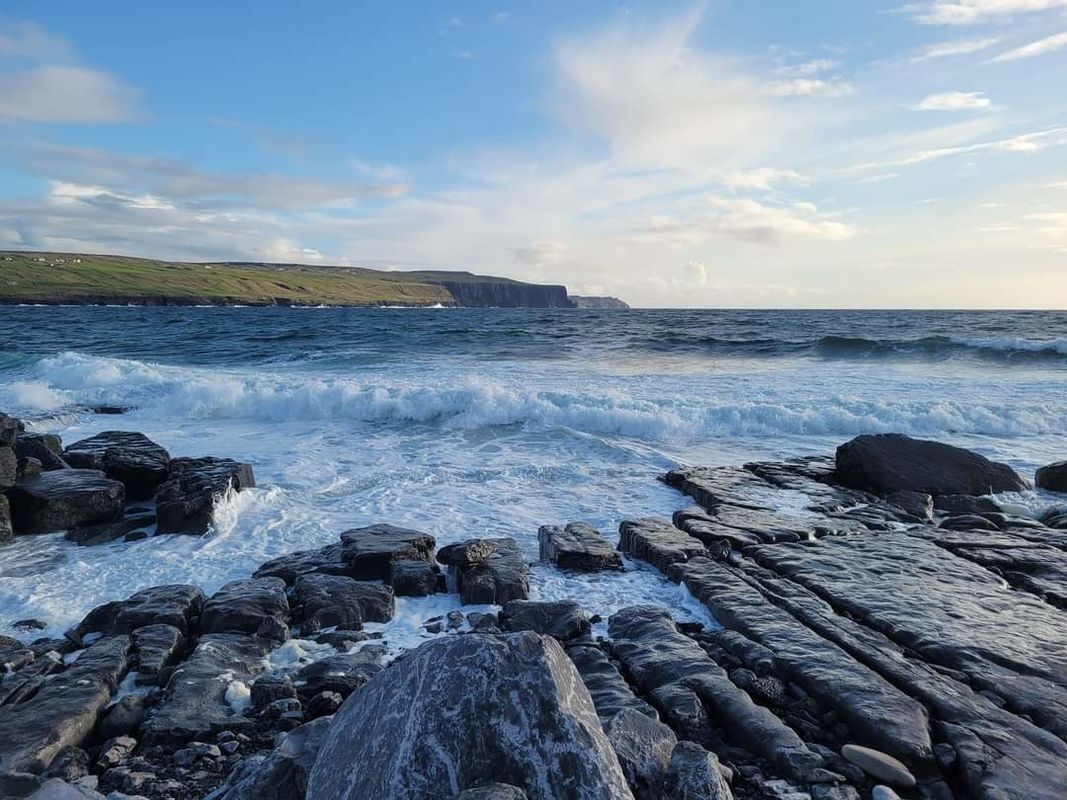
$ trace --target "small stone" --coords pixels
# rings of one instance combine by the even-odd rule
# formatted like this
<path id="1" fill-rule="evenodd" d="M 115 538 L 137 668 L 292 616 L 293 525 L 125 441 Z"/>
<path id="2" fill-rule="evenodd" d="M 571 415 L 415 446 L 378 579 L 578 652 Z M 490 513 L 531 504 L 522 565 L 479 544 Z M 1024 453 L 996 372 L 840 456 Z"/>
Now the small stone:
<path id="1" fill-rule="evenodd" d="M 269 718 L 279 719 L 286 714 L 295 712 L 302 713 L 302 706 L 298 698 L 293 697 L 279 699 L 272 702 L 265 709 L 264 714 Z"/>
<path id="2" fill-rule="evenodd" d="M 119 736 L 104 743 L 97 758 L 97 764 L 103 771 L 116 767 L 128 758 L 137 745 L 137 740 L 129 736 Z"/>
<path id="3" fill-rule="evenodd" d="M 333 715 L 338 710 L 344 701 L 342 697 L 339 693 L 332 691 L 322 691 L 310 699 L 307 705 L 306 715 L 308 720 L 316 719 L 320 717 Z"/>
<path id="4" fill-rule="evenodd" d="M 900 800 L 900 796 L 892 789 L 887 786 L 879 784 L 872 789 L 871 800 Z"/>
<path id="5" fill-rule="evenodd" d="M 126 775 L 122 782 L 123 790 L 127 792 L 133 792 L 145 787 L 149 783 L 155 781 L 156 777 L 154 773 L 141 771 L 137 772 L 131 772 Z"/>
<path id="6" fill-rule="evenodd" d="M 818 784 L 823 783 L 842 783 L 846 782 L 845 776 L 831 771 L 824 768 L 816 768 L 808 773 L 805 777 L 806 782 Z"/>
<path id="7" fill-rule="evenodd" d="M 871 776 L 890 784 L 910 788 L 916 785 L 916 780 L 904 764 L 895 758 L 875 749 L 853 744 L 845 744 L 841 750 L 841 754 L 844 758 L 862 769 Z"/>
<path id="8" fill-rule="evenodd" d="M 295 698 L 297 694 L 291 680 L 288 676 L 266 675 L 256 679 L 251 686 L 251 701 L 254 709 L 261 711 L 277 700 Z"/>
<path id="9" fill-rule="evenodd" d="M 221 754 L 220 748 L 217 745 L 200 742 L 192 742 L 188 749 L 192 750 L 199 758 L 218 758 Z"/>
<path id="10" fill-rule="evenodd" d="M 237 736 L 233 731 L 226 730 L 219 733 L 216 740 L 220 745 L 227 742 L 231 741 L 236 740 Z"/>
<path id="11" fill-rule="evenodd" d="M 232 755 L 239 749 L 240 743 L 235 740 L 227 740 L 219 744 L 219 748 L 222 753 L 226 755 Z"/>

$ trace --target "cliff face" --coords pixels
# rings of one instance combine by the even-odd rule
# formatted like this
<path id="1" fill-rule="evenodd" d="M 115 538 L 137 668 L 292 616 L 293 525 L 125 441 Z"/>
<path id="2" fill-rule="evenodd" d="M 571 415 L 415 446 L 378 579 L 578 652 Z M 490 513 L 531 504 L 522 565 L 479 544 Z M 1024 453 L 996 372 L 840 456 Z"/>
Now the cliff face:
<path id="1" fill-rule="evenodd" d="M 566 287 L 559 285 L 546 285 L 504 282 L 456 281 L 441 280 L 440 284 L 454 297 L 457 305 L 466 307 L 529 308 L 570 308 L 575 307 L 568 295 Z"/>
<path id="2" fill-rule="evenodd" d="M 628 309 L 629 305 L 625 302 L 615 297 L 605 296 L 579 296 L 571 295 L 570 298 L 576 308 L 585 309 Z"/>

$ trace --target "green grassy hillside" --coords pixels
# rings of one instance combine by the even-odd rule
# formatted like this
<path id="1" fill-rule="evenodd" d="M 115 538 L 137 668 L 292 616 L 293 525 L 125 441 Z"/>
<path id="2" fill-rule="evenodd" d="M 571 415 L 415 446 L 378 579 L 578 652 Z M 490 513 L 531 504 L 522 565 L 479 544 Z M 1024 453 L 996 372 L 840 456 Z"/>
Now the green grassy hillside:
<path id="1" fill-rule="evenodd" d="M 180 263 L 118 256 L 0 251 L 0 302 L 37 302 L 46 303 L 113 302 L 294 304 L 361 305 L 398 304 L 427 305 L 454 303 L 453 297 L 444 287 L 407 274 L 358 269 L 286 265 L 219 263 Z"/>

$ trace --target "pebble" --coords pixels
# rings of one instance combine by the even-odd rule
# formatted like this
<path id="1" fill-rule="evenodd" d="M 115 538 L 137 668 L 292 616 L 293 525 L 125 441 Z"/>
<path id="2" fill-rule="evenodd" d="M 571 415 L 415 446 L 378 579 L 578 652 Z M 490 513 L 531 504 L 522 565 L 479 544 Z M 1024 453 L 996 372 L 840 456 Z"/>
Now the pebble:
<path id="1" fill-rule="evenodd" d="M 900 800 L 900 796 L 892 789 L 887 786 L 878 784 L 872 789 L 871 800 Z"/>
<path id="2" fill-rule="evenodd" d="M 875 749 L 853 744 L 845 744 L 841 750 L 841 755 L 873 777 L 890 784 L 907 788 L 915 786 L 916 782 L 914 777 L 903 763 L 891 756 Z"/>

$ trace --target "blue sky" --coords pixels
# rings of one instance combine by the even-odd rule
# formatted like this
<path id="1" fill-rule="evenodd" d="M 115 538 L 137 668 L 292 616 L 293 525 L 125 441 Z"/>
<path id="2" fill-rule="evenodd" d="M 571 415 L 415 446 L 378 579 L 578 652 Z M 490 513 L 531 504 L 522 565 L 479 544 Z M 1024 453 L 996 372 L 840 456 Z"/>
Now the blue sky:
<path id="1" fill-rule="evenodd" d="M 453 268 L 566 284 L 577 293 L 611 293 L 643 306 L 1065 307 L 1067 298 L 1067 0 L 968 0 L 760 2 L 318 3 L 147 3 L 15 2 L 0 16 L 0 247 L 125 253 L 188 260 L 245 259 L 402 268 Z"/>

